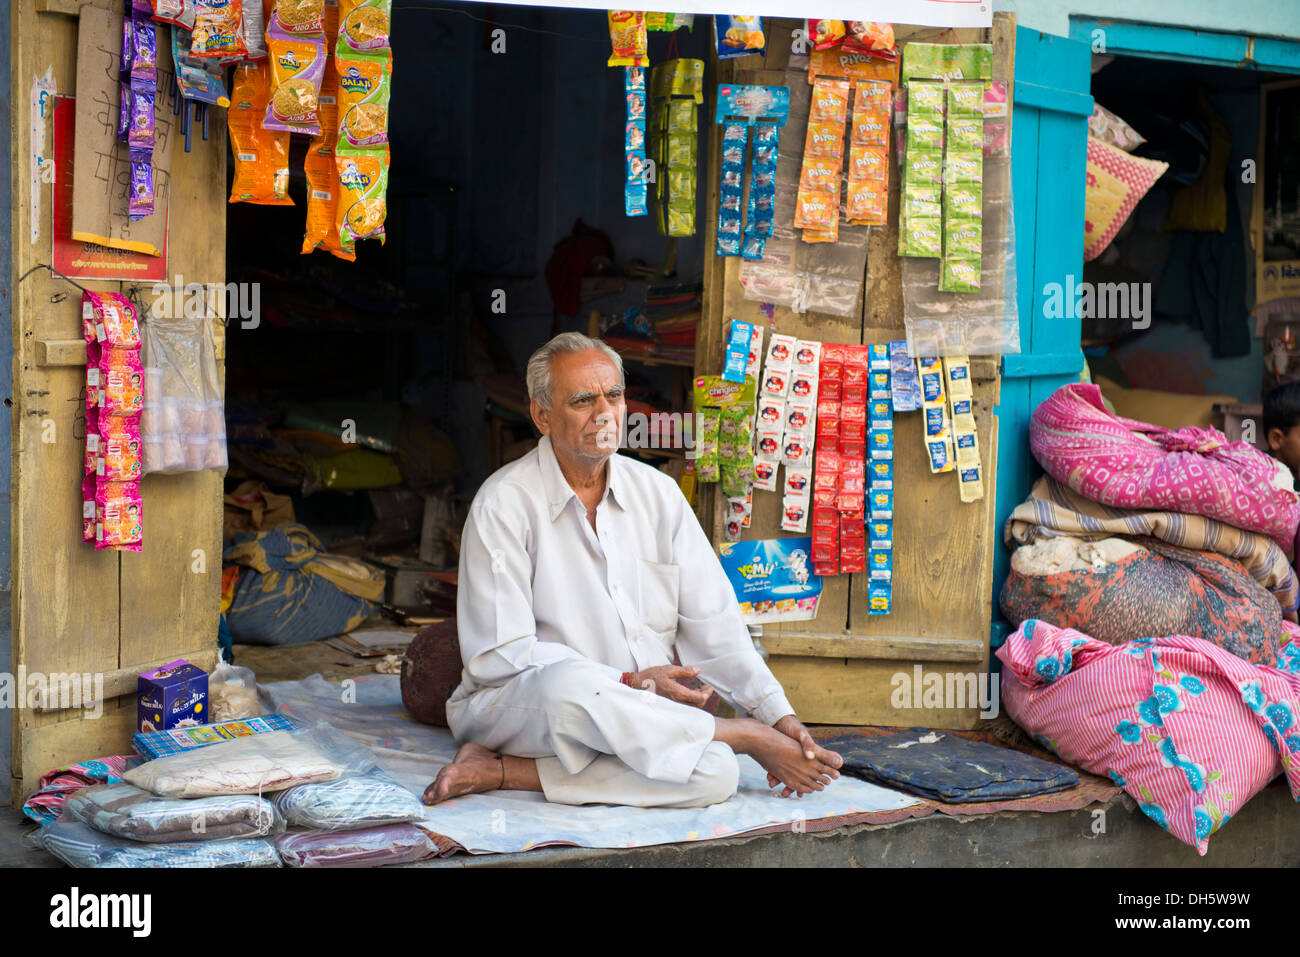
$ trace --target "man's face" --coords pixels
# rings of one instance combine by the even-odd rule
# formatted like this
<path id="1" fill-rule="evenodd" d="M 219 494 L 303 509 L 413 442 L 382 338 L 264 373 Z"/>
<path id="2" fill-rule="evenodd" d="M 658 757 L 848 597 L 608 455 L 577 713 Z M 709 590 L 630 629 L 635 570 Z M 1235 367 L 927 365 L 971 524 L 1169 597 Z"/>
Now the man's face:
<path id="1" fill-rule="evenodd" d="M 1288 467 L 1294 476 L 1300 477 L 1300 426 L 1294 426 L 1285 430 L 1275 428 L 1269 429 L 1268 440 L 1269 446 L 1274 455 Z"/>
<path id="2" fill-rule="evenodd" d="M 578 352 L 561 354 L 552 359 L 551 372 L 553 385 L 550 410 L 544 410 L 535 399 L 531 404 L 532 417 L 543 435 L 549 435 L 558 458 L 592 463 L 602 461 L 617 451 L 626 411 L 623 386 L 614 363 L 599 350 L 591 349 Z"/>

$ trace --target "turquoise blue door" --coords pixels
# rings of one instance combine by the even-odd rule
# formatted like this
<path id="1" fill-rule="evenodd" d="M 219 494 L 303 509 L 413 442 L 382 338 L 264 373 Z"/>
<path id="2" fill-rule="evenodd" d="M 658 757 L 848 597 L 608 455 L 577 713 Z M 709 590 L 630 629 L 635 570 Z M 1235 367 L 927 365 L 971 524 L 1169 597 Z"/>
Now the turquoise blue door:
<path id="1" fill-rule="evenodd" d="M 1003 357 L 1000 403 L 995 409 L 999 422 L 996 513 L 999 542 L 995 547 L 994 604 L 1009 567 L 1009 555 L 1000 542 L 1001 530 L 1010 512 L 1025 498 L 1040 471 L 1028 448 L 1028 424 L 1033 409 L 1059 386 L 1077 380 L 1083 365 L 1079 319 L 1047 319 L 1042 303 L 1049 284 L 1080 280 L 1083 258 L 1087 122 L 1094 104 L 1089 92 L 1091 53 L 1086 43 L 1020 28 L 1016 37 L 1012 145 L 1012 173 L 1021 353 Z M 992 632 L 993 646 L 1000 644 L 1009 628 L 995 613 Z"/>

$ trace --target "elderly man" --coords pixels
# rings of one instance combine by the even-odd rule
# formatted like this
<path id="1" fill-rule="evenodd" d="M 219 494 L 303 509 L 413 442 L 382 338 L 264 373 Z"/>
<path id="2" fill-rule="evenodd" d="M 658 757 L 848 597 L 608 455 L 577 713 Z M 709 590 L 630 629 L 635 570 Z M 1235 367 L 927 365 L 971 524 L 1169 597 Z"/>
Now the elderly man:
<path id="1" fill-rule="evenodd" d="M 529 361 L 526 374 L 532 417 L 543 436 L 536 450 L 492 475 L 476 495 L 462 535 L 457 621 L 464 668 L 461 683 L 447 703 L 448 723 L 462 748 L 424 793 L 426 804 L 495 789 L 541 791 L 552 803 L 695 807 L 726 801 L 739 783 L 736 753 L 750 754 L 768 773 L 768 784 L 787 796 L 820 790 L 836 776 L 843 759 L 815 744 L 751 642 L 726 575 L 696 519 L 672 478 L 616 452 L 626 412 L 621 358 L 606 345 L 576 333 L 564 333 L 544 345 Z M 751 718 L 715 718 L 702 709 L 713 688 L 693 690 L 681 682 L 699 675 Z"/>

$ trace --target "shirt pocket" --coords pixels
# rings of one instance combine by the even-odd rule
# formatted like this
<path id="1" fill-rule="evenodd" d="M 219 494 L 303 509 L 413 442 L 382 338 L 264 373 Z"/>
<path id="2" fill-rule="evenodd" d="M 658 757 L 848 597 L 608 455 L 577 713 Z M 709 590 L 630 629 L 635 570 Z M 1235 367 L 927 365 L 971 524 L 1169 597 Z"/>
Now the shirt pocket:
<path id="1" fill-rule="evenodd" d="M 639 563 L 640 601 L 641 618 L 646 627 L 653 631 L 671 646 L 677 631 L 679 587 L 679 565 L 659 563 L 641 559 Z"/>

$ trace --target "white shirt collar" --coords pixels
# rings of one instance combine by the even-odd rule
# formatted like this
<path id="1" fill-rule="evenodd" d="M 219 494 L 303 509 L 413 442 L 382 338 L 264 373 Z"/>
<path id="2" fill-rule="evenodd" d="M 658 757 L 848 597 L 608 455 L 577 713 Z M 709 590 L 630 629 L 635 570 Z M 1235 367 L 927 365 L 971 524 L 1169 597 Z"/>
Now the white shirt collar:
<path id="1" fill-rule="evenodd" d="M 550 519 L 554 521 L 577 494 L 565 478 L 558 462 L 549 436 L 544 436 L 539 440 L 538 451 L 543 487 L 549 507 Z M 621 499 L 620 489 L 621 485 L 619 477 L 621 469 L 620 457 L 617 453 L 609 457 L 606 482 L 606 492 L 621 509 L 627 505 Z"/>

